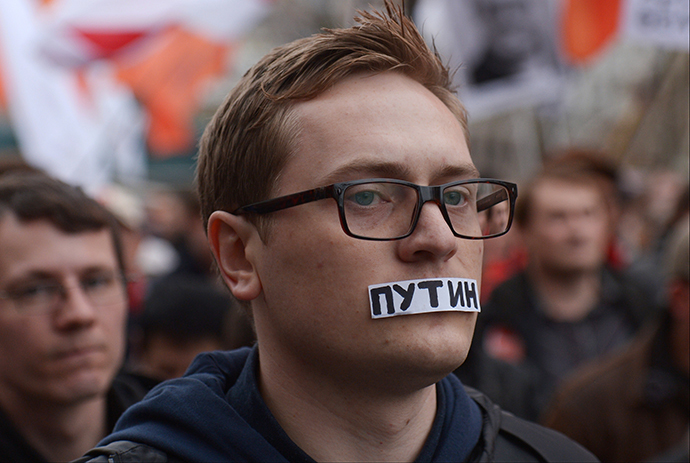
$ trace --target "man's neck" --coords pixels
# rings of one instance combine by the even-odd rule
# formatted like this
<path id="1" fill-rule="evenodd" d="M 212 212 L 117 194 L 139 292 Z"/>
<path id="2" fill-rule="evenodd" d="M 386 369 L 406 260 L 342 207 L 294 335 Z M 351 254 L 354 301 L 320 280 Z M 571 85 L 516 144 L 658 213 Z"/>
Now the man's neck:
<path id="1" fill-rule="evenodd" d="M 19 397 L 9 401 L 7 395 L 3 394 L 2 407 L 5 412 L 18 431 L 31 446 L 40 454 L 49 461 L 71 461 L 81 456 L 106 435 L 106 409 L 105 396 L 86 400 L 76 404 L 56 404 L 38 400 L 23 400 Z"/>
<path id="2" fill-rule="evenodd" d="M 355 388 L 336 384 L 323 377 L 317 378 L 308 372 L 288 373 L 283 362 L 273 362 L 270 357 L 261 356 L 259 377 L 260 389 L 265 402 L 285 431 L 298 446 L 317 461 L 413 461 L 421 450 L 432 426 L 436 412 L 436 391 L 433 385 L 408 395 L 400 394 L 393 397 L 380 395 L 375 397 Z"/>
<path id="3" fill-rule="evenodd" d="M 560 272 L 545 268 L 537 263 L 532 263 L 528 268 L 528 273 L 534 289 L 542 302 L 542 309 L 548 317 L 556 321 L 569 322 L 576 322 L 582 320 L 596 307 L 601 295 L 601 275 L 599 269 L 567 272 Z"/>

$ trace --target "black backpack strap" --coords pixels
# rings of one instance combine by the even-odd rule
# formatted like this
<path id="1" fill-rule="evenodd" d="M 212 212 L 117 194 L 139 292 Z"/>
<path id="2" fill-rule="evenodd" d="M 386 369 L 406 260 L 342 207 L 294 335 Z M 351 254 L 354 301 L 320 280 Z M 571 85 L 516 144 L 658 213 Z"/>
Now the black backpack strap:
<path id="1" fill-rule="evenodd" d="M 156 463 L 167 463 L 170 461 L 165 453 L 143 444 L 124 440 L 113 442 L 105 446 L 94 448 L 82 457 L 71 463 L 133 463 L 137 462 Z"/>
<path id="2" fill-rule="evenodd" d="M 508 412 L 501 411 L 501 417 L 499 437 L 496 442 L 495 457 L 498 462 L 500 458 L 502 438 L 500 439 L 501 434 L 506 434 L 512 437 L 511 442 L 517 440 L 534 451 L 546 462 L 575 462 L 583 463 L 600 461 L 594 455 L 579 444 L 571 440 L 559 432 L 519 418 Z"/>
<path id="3" fill-rule="evenodd" d="M 519 418 L 512 414 L 501 409 L 484 394 L 472 388 L 465 386 L 466 393 L 482 408 L 483 418 L 483 448 L 477 449 L 478 453 L 473 461 L 510 462 L 571 462 L 586 463 L 599 461 L 596 457 L 583 447 L 562 434 L 532 422 Z"/>

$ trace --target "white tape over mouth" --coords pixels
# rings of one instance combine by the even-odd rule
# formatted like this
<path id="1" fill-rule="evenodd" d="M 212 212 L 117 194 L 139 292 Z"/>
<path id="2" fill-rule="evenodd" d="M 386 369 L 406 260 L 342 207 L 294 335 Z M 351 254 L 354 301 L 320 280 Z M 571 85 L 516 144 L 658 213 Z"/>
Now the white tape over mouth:
<path id="1" fill-rule="evenodd" d="M 476 280 L 460 278 L 438 278 L 436 279 L 428 279 L 410 280 L 386 283 L 369 286 L 369 298 L 372 318 L 376 319 L 402 315 L 447 311 L 480 312 L 479 294 Z"/>

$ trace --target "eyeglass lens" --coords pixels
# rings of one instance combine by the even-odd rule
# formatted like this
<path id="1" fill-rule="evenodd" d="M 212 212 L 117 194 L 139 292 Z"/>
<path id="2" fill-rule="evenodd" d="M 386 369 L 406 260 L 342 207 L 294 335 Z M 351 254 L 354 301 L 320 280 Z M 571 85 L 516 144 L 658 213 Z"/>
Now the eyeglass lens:
<path id="1" fill-rule="evenodd" d="M 344 192 L 343 207 L 346 223 L 351 233 L 361 237 L 381 239 L 388 239 L 407 235 L 414 223 L 419 202 L 417 189 L 411 186 L 397 183 L 379 182 L 350 185 Z M 465 237 L 478 238 L 491 236 L 505 232 L 508 227 L 510 213 L 509 192 L 504 186 L 488 182 L 475 182 L 447 186 L 443 189 L 441 197 L 454 232 Z"/>

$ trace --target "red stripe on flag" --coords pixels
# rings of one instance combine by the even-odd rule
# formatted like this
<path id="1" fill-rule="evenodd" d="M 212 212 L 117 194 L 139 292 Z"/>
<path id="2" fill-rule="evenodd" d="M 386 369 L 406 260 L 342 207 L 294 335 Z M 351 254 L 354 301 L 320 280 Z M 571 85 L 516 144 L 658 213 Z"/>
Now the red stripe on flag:
<path id="1" fill-rule="evenodd" d="M 147 31 L 127 31 L 109 32 L 79 29 L 75 29 L 75 32 L 86 40 L 95 47 L 97 58 L 103 58 L 110 57 L 129 45 L 147 35 Z"/>

